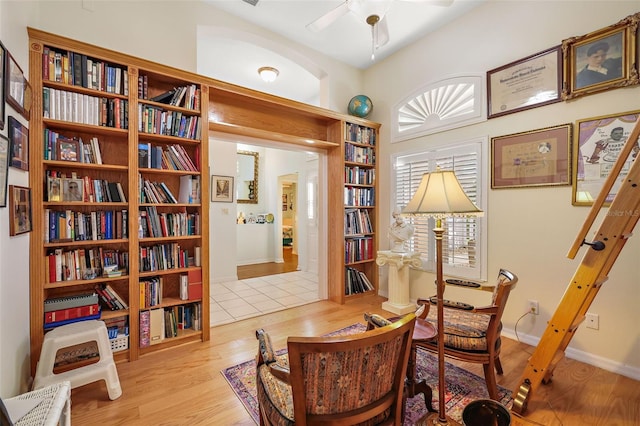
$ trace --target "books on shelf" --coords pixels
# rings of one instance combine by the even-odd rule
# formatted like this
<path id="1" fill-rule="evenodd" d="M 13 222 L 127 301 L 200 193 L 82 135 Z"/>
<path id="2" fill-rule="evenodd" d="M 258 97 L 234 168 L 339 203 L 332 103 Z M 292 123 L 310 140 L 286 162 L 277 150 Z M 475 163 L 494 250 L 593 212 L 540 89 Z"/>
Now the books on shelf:
<path id="1" fill-rule="evenodd" d="M 367 292 L 368 291 L 375 290 L 372 284 L 368 278 L 365 273 L 357 269 L 351 267 L 347 267 L 345 277 L 346 277 L 345 294 L 348 295 Z"/>
<path id="2" fill-rule="evenodd" d="M 85 306 L 86 305 L 93 305 L 99 303 L 98 294 L 94 292 L 90 293 L 86 293 L 69 296 L 52 298 L 46 299 L 44 302 L 44 311 L 45 313 L 63 309 Z"/>
<path id="3" fill-rule="evenodd" d="M 129 107 L 129 101 L 125 99 L 101 97 L 58 89 L 43 87 L 43 118 L 74 123 L 123 129 L 128 129 L 129 125 L 128 111 Z"/>
<path id="4" fill-rule="evenodd" d="M 200 268 L 196 269 L 189 270 L 187 274 L 188 278 L 188 290 L 187 294 L 189 300 L 198 300 L 202 298 L 202 270 Z"/>
<path id="5" fill-rule="evenodd" d="M 68 320 L 84 317 L 92 316 L 100 313 L 100 304 L 93 304 L 91 305 L 85 305 L 77 307 L 71 308 L 62 309 L 54 311 L 45 312 L 45 324 L 50 324 L 63 321 Z"/>
<path id="6" fill-rule="evenodd" d="M 178 199 L 179 203 L 192 204 L 200 204 L 200 175 L 185 175 L 180 177 L 180 186 L 179 195 Z"/>
<path id="7" fill-rule="evenodd" d="M 121 296 L 111 285 L 107 284 L 98 284 L 94 287 L 99 296 L 103 306 L 110 310 L 125 310 L 129 308 L 128 304 Z"/>
<path id="8" fill-rule="evenodd" d="M 75 322 L 93 319 L 99 319 L 101 315 L 99 305 L 99 301 L 97 293 L 85 293 L 71 296 L 46 299 L 44 302 L 44 320 L 43 322 L 45 330 Z"/>

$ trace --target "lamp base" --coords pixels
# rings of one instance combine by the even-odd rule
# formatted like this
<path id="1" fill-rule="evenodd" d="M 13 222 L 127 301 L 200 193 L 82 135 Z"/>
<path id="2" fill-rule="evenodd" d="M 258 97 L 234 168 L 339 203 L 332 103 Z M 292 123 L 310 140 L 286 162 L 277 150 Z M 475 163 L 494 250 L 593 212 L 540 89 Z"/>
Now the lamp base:
<path id="1" fill-rule="evenodd" d="M 438 411 L 433 413 L 429 413 L 418 422 L 417 425 L 422 426 L 461 426 L 460 424 L 452 419 L 447 415 L 444 422 L 440 420 Z"/>

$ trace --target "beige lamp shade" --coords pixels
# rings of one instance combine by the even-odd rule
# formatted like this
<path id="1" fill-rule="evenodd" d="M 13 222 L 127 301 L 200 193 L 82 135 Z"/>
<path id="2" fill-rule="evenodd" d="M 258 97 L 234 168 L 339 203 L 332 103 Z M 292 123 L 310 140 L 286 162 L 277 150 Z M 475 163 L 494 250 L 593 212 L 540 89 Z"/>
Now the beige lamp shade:
<path id="1" fill-rule="evenodd" d="M 438 217 L 453 216 L 482 216 L 483 212 L 475 206 L 473 202 L 467 196 L 456 177 L 454 172 L 450 170 L 446 171 L 439 170 L 424 174 L 417 190 L 408 205 L 403 209 L 402 213 L 408 215 L 421 215 Z"/>

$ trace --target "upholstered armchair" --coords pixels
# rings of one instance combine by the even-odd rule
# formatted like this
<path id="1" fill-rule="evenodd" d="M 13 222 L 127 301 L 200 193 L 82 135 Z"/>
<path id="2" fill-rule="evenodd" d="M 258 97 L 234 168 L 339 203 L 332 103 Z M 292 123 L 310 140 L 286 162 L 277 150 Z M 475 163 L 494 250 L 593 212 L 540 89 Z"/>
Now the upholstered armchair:
<path id="1" fill-rule="evenodd" d="M 321 423 L 331 425 L 401 425 L 403 389 L 413 330 L 416 318 L 414 314 L 409 314 L 392 324 L 357 334 L 326 337 L 289 337 L 287 343 L 288 354 L 277 356 L 273 350 L 269 335 L 262 329 L 256 331 L 259 346 L 256 381 L 261 425 L 301 425 Z"/>
<path id="2" fill-rule="evenodd" d="M 501 344 L 500 334 L 502 327 L 501 319 L 508 297 L 518 280 L 517 276 L 507 270 L 501 269 L 495 286 L 483 286 L 477 283 L 459 280 L 446 280 L 446 285 L 455 285 L 479 291 L 487 291 L 494 292 L 489 305 L 480 307 L 476 307 L 463 303 L 444 301 L 444 333 L 445 355 L 452 358 L 463 361 L 482 364 L 488 392 L 491 399 L 498 400 L 498 393 L 495 372 L 501 375 L 503 371 L 499 357 Z M 436 303 L 436 298 L 432 297 L 428 299 L 419 299 L 417 303 L 426 307 L 418 316 L 437 325 L 437 309 L 428 308 Z M 430 341 L 421 341 L 416 345 L 437 354 L 437 338 Z"/>

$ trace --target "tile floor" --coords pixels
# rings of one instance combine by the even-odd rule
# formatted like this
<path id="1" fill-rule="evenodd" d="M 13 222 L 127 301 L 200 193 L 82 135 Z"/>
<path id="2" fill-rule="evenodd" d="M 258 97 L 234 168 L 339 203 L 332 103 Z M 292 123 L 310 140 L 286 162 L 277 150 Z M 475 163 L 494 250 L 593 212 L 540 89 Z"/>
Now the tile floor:
<path id="1" fill-rule="evenodd" d="M 212 284 L 210 290 L 210 327 L 230 323 L 236 321 L 309 303 L 319 300 L 318 295 L 318 282 L 317 275 L 306 272 L 298 271 L 255 278 Z"/>

